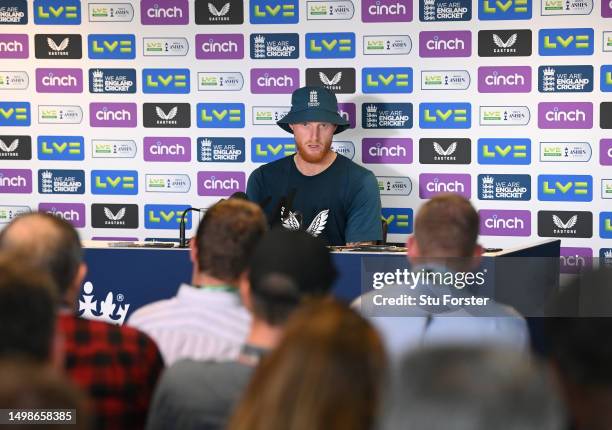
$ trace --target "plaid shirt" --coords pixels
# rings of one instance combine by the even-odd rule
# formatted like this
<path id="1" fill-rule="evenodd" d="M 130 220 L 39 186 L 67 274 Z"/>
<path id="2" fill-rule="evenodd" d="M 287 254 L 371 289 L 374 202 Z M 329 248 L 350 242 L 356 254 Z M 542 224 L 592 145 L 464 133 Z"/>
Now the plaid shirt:
<path id="1" fill-rule="evenodd" d="M 108 324 L 103 322 L 86 320 L 70 314 L 60 314 L 59 319 L 59 327 L 65 339 L 66 370 L 68 374 L 91 398 L 94 411 L 93 416 L 96 429 L 140 429 L 144 427 L 149 405 L 154 389 L 163 367 L 163 360 L 155 343 L 145 334 L 133 328 Z"/>

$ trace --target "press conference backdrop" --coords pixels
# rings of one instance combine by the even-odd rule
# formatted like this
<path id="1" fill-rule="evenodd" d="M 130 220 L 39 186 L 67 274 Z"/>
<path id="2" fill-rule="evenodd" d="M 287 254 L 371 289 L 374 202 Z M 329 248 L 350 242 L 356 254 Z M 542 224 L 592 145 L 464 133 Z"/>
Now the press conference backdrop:
<path id="1" fill-rule="evenodd" d="M 249 174 L 255 167 L 295 152 L 293 138 L 273 124 L 289 110 L 290 92 L 303 85 L 322 85 L 337 93 L 342 115 L 350 120 L 352 128 L 336 137 L 333 149 L 372 170 L 378 177 L 384 216 L 389 224 L 390 241 L 402 241 L 413 229 L 413 216 L 424 201 L 441 192 L 457 192 L 471 199 L 480 212 L 482 241 L 487 246 L 508 247 L 540 237 L 561 237 L 565 263 L 582 265 L 596 255 L 612 257 L 612 51 L 612 4 L 607 0 L 342 0 L 334 1 L 263 0 L 153 0 L 114 2 L 63 0 L 4 0 L 0 5 L 0 222 L 4 223 L 24 210 L 39 209 L 61 215 L 79 228 L 83 238 L 176 238 L 180 213 L 188 206 L 206 207 L 225 196 L 244 189 Z M 188 216 L 188 228 L 193 232 L 196 222 Z"/>

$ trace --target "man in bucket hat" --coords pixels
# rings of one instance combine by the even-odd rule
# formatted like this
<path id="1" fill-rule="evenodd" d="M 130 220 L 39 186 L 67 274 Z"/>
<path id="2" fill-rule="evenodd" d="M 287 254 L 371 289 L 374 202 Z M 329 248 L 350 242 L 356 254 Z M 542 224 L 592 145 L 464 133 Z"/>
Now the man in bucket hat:
<path id="1" fill-rule="evenodd" d="M 276 124 L 294 136 L 297 153 L 259 167 L 250 175 L 247 186 L 247 194 L 250 200 L 259 204 L 265 212 L 271 225 L 280 224 L 291 230 L 303 230 L 322 239 L 329 245 L 348 245 L 372 243 L 382 238 L 381 206 L 377 180 L 372 172 L 331 150 L 333 135 L 348 129 L 349 123 L 339 115 L 336 97 L 332 92 L 322 87 L 303 87 L 293 92 L 291 111 Z"/>

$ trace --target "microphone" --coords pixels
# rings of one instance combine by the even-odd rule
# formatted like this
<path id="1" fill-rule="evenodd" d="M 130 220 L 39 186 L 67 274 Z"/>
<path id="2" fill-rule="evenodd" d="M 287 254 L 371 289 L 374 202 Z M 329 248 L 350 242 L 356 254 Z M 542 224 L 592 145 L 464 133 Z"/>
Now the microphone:
<path id="1" fill-rule="evenodd" d="M 181 217 L 179 224 L 179 248 L 185 248 L 187 247 L 187 243 L 185 235 L 185 218 L 187 213 L 191 211 L 200 211 L 203 209 L 191 207 L 184 211 Z"/>

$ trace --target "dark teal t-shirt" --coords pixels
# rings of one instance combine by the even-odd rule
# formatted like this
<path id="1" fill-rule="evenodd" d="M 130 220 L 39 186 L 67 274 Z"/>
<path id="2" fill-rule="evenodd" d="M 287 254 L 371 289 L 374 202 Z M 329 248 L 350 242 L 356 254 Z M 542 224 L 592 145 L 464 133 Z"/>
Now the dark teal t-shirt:
<path id="1" fill-rule="evenodd" d="M 261 205 L 271 226 L 282 224 L 285 228 L 306 230 L 310 233 L 321 238 L 329 245 L 344 245 L 350 242 L 374 241 L 382 239 L 381 212 L 381 204 L 377 180 L 372 172 L 356 164 L 342 155 L 338 155 L 333 163 L 325 171 L 313 176 L 306 176 L 298 171 L 292 155 L 258 167 L 249 177 L 246 192 L 250 200 Z"/>

